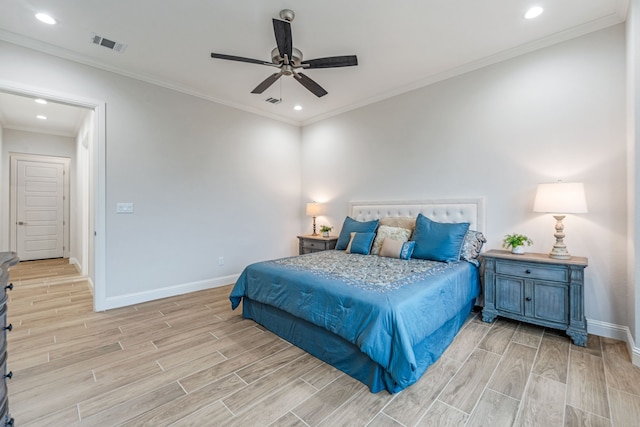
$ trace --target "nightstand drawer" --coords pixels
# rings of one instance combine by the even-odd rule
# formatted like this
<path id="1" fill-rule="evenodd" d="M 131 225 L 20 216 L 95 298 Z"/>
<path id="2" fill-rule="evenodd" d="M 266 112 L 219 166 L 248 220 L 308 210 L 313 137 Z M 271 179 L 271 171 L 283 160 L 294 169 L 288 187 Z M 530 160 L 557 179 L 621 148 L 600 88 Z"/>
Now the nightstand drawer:
<path id="1" fill-rule="evenodd" d="M 307 239 L 303 239 L 302 243 L 302 247 L 305 248 L 311 249 L 324 250 L 326 249 L 328 245 L 323 241 L 319 241 Z"/>
<path id="2" fill-rule="evenodd" d="M 547 265 L 542 266 L 537 264 L 520 262 L 515 262 L 496 260 L 495 270 L 496 274 L 501 274 L 515 276 L 521 278 L 528 278 L 540 280 L 547 280 L 561 282 L 567 282 L 569 279 L 569 271 L 564 267 L 558 267 Z"/>
<path id="3" fill-rule="evenodd" d="M 299 240 L 299 253 L 300 255 L 309 253 L 335 249 L 338 237 L 334 236 L 328 237 L 308 235 L 304 236 L 297 236 Z"/>

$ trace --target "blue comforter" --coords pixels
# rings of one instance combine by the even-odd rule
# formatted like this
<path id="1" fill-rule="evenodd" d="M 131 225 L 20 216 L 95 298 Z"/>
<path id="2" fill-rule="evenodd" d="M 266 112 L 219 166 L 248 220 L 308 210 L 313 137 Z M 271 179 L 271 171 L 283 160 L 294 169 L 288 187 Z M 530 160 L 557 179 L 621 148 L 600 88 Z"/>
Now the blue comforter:
<path id="1" fill-rule="evenodd" d="M 401 389 L 415 382 L 427 367 L 419 370 L 414 348 L 470 304 L 480 293 L 478 268 L 467 262 L 448 263 L 420 260 L 401 260 L 368 255 L 350 254 L 333 250 L 249 265 L 240 276 L 230 295 L 232 307 L 236 308 L 244 297 L 275 307 L 330 331 L 355 345 L 387 371 L 395 383 L 394 388 Z"/>

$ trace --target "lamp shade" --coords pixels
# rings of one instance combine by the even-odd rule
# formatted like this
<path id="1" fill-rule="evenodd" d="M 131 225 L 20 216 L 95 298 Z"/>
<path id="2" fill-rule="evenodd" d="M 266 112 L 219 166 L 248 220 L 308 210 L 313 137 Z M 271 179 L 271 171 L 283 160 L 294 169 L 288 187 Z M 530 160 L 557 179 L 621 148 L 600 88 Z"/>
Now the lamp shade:
<path id="1" fill-rule="evenodd" d="M 316 202 L 306 203 L 306 214 L 307 216 L 316 217 L 321 215 L 325 213 L 325 208 L 324 204 L 318 203 Z"/>
<path id="2" fill-rule="evenodd" d="M 538 212 L 563 214 L 568 213 L 588 213 L 583 183 L 570 183 L 558 182 L 556 183 L 538 184 L 533 211 Z"/>

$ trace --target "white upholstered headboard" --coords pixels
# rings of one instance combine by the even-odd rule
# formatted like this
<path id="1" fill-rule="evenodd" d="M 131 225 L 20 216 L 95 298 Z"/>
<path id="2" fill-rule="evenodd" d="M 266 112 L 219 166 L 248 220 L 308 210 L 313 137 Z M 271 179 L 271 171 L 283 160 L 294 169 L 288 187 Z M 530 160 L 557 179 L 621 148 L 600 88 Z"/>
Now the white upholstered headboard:
<path id="1" fill-rule="evenodd" d="M 365 221 L 387 217 L 416 217 L 420 213 L 434 221 L 447 223 L 470 222 L 470 229 L 485 232 L 485 207 L 484 198 L 475 198 L 471 199 L 447 199 L 412 201 L 378 201 L 350 202 L 350 215 L 354 220 Z"/>

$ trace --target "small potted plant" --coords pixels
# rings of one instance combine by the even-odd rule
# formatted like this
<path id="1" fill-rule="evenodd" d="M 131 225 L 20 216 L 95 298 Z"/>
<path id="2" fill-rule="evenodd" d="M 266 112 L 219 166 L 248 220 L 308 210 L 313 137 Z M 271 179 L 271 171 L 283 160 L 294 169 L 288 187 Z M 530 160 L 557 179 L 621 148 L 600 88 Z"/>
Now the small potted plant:
<path id="1" fill-rule="evenodd" d="M 333 227 L 325 225 L 321 225 L 320 230 L 322 233 L 323 237 L 329 237 L 329 233 L 333 228 Z"/>
<path id="2" fill-rule="evenodd" d="M 533 242 L 530 238 L 525 235 L 515 233 L 506 235 L 503 240 L 503 248 L 507 249 L 511 248 L 511 252 L 514 254 L 524 254 L 524 245 L 530 246 Z"/>

